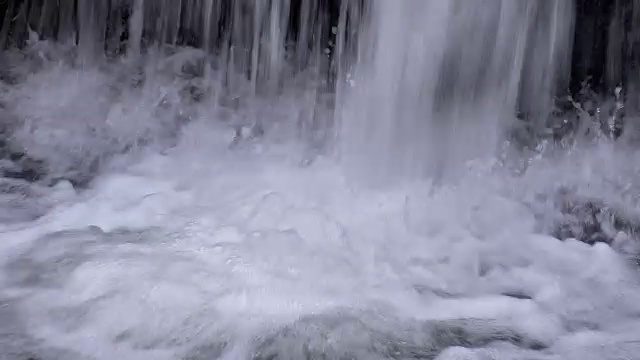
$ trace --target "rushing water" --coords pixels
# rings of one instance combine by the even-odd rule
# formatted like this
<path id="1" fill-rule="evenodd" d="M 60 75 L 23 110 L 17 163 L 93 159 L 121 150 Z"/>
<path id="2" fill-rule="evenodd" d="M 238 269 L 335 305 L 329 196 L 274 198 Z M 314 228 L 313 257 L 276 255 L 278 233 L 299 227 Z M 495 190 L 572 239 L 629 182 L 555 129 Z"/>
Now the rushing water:
<path id="1" fill-rule="evenodd" d="M 343 143 L 350 168 L 377 179 L 419 176 L 455 177 L 460 165 L 473 158 L 496 155 L 496 145 L 504 135 L 505 125 L 513 122 L 515 109 L 518 105 L 539 121 L 531 109 L 551 109 L 550 100 L 559 74 L 567 62 L 572 24 L 571 1 L 527 1 L 521 2 L 490 0 L 470 3 L 466 1 L 404 1 L 399 4 L 387 1 L 373 1 L 370 31 L 362 37 L 356 77 L 358 87 L 347 96 L 346 117 L 343 123 Z"/>
<path id="2" fill-rule="evenodd" d="M 0 359 L 494 359 L 579 360 L 634 359 L 640 354 L 640 249 L 634 235 L 640 215 L 638 150 L 622 141 L 581 141 L 569 151 L 550 149 L 533 154 L 497 150 L 516 104 L 547 107 L 556 79 L 561 77 L 572 13 L 564 2 L 488 0 L 462 6 L 462 1 L 406 1 L 392 6 L 391 1 L 343 2 L 337 10 L 322 8 L 314 1 L 287 1 L 79 1 L 75 10 L 43 0 L 19 13 L 33 28 L 26 48 L 5 51 L 0 58 L 0 117 L 3 135 L 0 189 Z M 104 56 L 122 46 L 102 34 L 118 32 L 113 13 L 128 12 L 126 54 Z M 181 47 L 186 29 L 194 33 L 197 47 Z M 71 19 L 70 10 L 84 16 L 74 25 L 59 19 Z M 336 24 L 329 21 L 322 11 L 339 13 Z M 610 240 L 587 245 L 595 235 Z M 74 26 L 79 27 L 77 45 L 72 41 Z M 289 27 L 299 29 L 292 39 Z"/>

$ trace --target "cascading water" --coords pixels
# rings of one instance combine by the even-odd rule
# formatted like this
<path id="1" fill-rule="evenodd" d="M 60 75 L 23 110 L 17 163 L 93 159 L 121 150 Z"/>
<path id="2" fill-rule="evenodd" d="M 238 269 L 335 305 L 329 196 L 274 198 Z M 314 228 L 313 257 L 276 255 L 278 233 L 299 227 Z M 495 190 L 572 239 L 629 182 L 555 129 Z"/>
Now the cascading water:
<path id="1" fill-rule="evenodd" d="M 554 93 L 554 89 L 567 66 L 573 9 L 568 1 L 526 1 L 516 3 L 494 0 L 471 5 L 460 2 L 411 1 L 398 5 L 376 0 L 366 6 L 357 1 L 345 2 L 335 24 L 329 24 L 328 6 L 313 0 L 298 1 L 293 8 L 290 0 L 275 0 L 267 2 L 194 0 L 155 2 L 114 0 L 101 2 L 77 1 L 77 32 L 79 57 L 88 59 L 102 54 L 110 45 L 110 38 L 120 39 L 124 30 L 120 21 L 123 9 L 128 9 L 127 53 L 132 56 L 140 53 L 143 40 L 150 46 L 177 42 L 192 37 L 200 48 L 217 56 L 216 61 L 230 78 L 223 87 L 238 88 L 238 75 L 249 80 L 244 95 L 248 102 L 256 101 L 257 96 L 276 96 L 297 71 L 307 74 L 307 83 L 326 82 L 333 76 L 337 79 L 336 119 L 348 118 L 331 131 L 337 135 L 339 152 L 348 168 L 365 176 L 383 181 L 388 178 L 440 177 L 474 157 L 493 156 L 506 128 L 515 117 L 514 110 L 518 106 L 539 121 L 547 116 Z M 18 12 L 30 19 L 38 18 L 37 29 L 50 28 L 44 13 L 53 13 L 50 0 L 24 7 Z M 57 38 L 68 34 L 69 26 L 60 20 L 70 11 L 60 5 L 49 21 L 59 21 Z M 316 131 L 335 123 L 308 124 L 314 120 L 305 119 L 303 127 Z M 330 32 L 338 39 L 330 40 Z"/>
<path id="2" fill-rule="evenodd" d="M 463 1 L 408 1 L 404 2 L 374 1 L 370 31 L 360 50 L 357 74 L 357 87 L 346 95 L 349 100 L 343 108 L 346 120 L 342 123 L 344 154 L 350 169 L 365 170 L 365 178 L 384 179 L 428 176 L 439 178 L 451 171 L 455 174 L 464 162 L 479 157 L 493 157 L 506 128 L 515 120 L 515 110 L 519 105 L 531 112 L 549 108 L 562 71 L 567 69 L 572 19 L 571 3 L 567 1 L 509 1 L 491 0 L 471 3 Z M 537 114 L 538 121 L 549 114 Z"/>
<path id="3" fill-rule="evenodd" d="M 633 359 L 640 353 L 639 206 L 637 147 L 606 139 L 565 149 L 560 141 L 533 154 L 515 151 L 495 162 L 498 147 L 511 127 L 525 122 L 540 143 L 550 114 L 568 119 L 571 114 L 552 112 L 554 95 L 567 85 L 575 13 L 573 0 L 0 0 L 0 147 L 0 358 L 13 359 L 396 359 L 508 359 L 575 360 Z M 610 81 L 634 76 L 616 67 L 635 57 L 622 44 L 611 41 L 609 52 Z M 629 26 L 633 8 L 617 0 L 609 36 Z"/>
<path id="4" fill-rule="evenodd" d="M 640 58 L 640 1 L 615 1 L 613 5 L 613 13 L 610 19 L 607 37 L 607 47 L 604 55 L 606 59 L 605 68 L 605 82 L 609 90 L 620 85 L 626 84 L 628 96 L 627 107 L 635 114 L 640 108 L 640 101 L 638 101 L 638 94 L 640 94 L 640 73 L 637 65 Z M 637 121 L 632 126 L 637 127 Z"/>

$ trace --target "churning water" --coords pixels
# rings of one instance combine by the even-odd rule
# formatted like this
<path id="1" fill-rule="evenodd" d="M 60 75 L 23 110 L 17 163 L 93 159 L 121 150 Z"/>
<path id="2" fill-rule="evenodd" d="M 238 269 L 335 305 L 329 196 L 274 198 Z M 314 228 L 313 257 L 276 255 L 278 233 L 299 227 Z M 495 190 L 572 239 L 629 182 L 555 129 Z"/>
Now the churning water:
<path id="1" fill-rule="evenodd" d="M 569 150 L 539 147 L 536 151 L 501 151 L 506 129 L 515 121 L 515 107 L 527 108 L 534 122 L 548 114 L 555 84 L 565 69 L 572 19 L 570 1 L 344 1 L 330 9 L 317 1 L 112 0 L 10 2 L 0 41 L 26 45 L 1 54 L 0 113 L 3 134 L 0 187 L 0 359 L 494 359 L 579 360 L 634 359 L 640 354 L 640 272 L 635 232 L 640 215 L 638 150 L 624 142 L 581 140 Z"/>

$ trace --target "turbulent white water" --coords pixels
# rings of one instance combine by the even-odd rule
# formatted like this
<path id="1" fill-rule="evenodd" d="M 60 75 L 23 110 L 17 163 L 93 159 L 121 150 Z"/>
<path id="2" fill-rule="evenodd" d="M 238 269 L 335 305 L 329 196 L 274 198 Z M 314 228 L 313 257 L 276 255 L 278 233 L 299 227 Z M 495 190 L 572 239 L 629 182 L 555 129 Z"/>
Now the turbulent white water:
<path id="1" fill-rule="evenodd" d="M 637 248 L 620 233 L 613 247 L 603 244 L 592 246 L 573 240 L 563 242 L 544 234 L 559 214 L 551 202 L 559 187 L 573 188 L 579 196 L 599 198 L 631 214 L 638 209 L 633 194 L 639 170 L 630 151 L 611 144 L 532 163 L 525 175 L 517 176 L 495 163 L 476 162 L 455 182 L 435 188 L 422 180 L 380 190 L 366 190 L 345 178 L 341 167 L 333 160 L 292 141 L 299 112 L 306 105 L 295 92 L 276 103 L 251 104 L 254 108 L 215 106 L 212 102 L 190 103 L 177 95 L 186 84 L 166 67 L 170 60 L 149 62 L 143 87 L 131 85 L 136 64 L 123 62 L 104 67 L 72 68 L 60 62 L 44 62 L 2 89 L 3 118 L 17 121 L 14 141 L 62 175 L 102 157 L 99 176 L 83 191 L 62 180 L 52 187 L 2 178 L 3 196 L 0 231 L 0 352 L 5 358 L 70 359 L 275 359 L 329 358 L 334 359 L 634 359 L 640 351 L 640 270 L 627 259 Z M 232 147 L 233 126 L 247 109 L 257 113 L 270 125 L 262 139 L 245 138 Z M 18 56 L 17 71 L 32 63 L 33 49 L 26 58 Z M 50 47 L 42 43 L 39 56 L 53 56 Z M 177 54 L 187 59 L 198 55 L 187 49 Z"/>
<path id="2" fill-rule="evenodd" d="M 328 25 L 313 18 L 316 2 L 303 0 L 299 16 L 314 31 L 303 31 L 297 44 L 314 43 L 291 63 L 283 61 L 285 0 L 251 7 L 251 1 L 231 1 L 233 18 L 254 24 L 216 33 L 224 15 L 219 1 L 133 1 L 127 56 L 106 58 L 97 50 L 113 2 L 82 2 L 78 47 L 30 39 L 27 49 L 6 51 L 0 58 L 0 171 L 0 327 L 0 359 L 498 359 L 575 360 L 636 359 L 640 353 L 640 247 L 635 237 L 640 226 L 638 149 L 619 143 L 581 144 L 571 152 L 550 150 L 535 158 L 526 154 L 494 156 L 502 122 L 516 104 L 514 85 L 543 107 L 553 78 L 565 19 L 561 2 L 511 4 L 495 0 L 462 11 L 450 3 L 412 1 L 396 8 L 381 0 L 366 9 L 344 5 L 335 36 L 337 83 L 335 94 L 320 80 L 327 66 L 319 34 Z M 161 42 L 175 45 L 181 21 L 204 34 L 202 49 L 143 44 L 152 29 Z M 556 239 L 561 230 L 586 240 L 593 234 L 615 239 L 609 244 Z M 214 41 L 260 44 L 246 49 L 223 46 L 223 54 L 211 55 Z M 449 89 L 435 90 L 435 76 L 450 68 Z M 432 167 L 450 166 L 455 169 L 443 180 Z M 370 38 L 344 40 L 350 31 L 361 31 Z M 374 187 L 363 186 L 362 175 L 373 176 Z M 539 57 L 526 60 L 525 42 Z M 431 23 L 426 26 L 419 15 L 428 10 Z M 589 230 L 591 219 L 602 225 L 597 231 Z M 590 219 L 589 206 L 603 209 Z M 488 49 L 492 33 L 502 36 Z M 513 70 L 498 80 L 504 67 Z M 434 111 L 435 102 L 447 111 Z"/>

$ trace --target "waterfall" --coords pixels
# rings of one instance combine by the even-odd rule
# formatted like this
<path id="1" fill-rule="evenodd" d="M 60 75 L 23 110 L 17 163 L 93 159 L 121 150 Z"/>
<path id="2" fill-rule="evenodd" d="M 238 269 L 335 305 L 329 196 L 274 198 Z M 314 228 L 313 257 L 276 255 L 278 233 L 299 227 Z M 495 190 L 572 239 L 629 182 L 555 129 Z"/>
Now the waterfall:
<path id="1" fill-rule="evenodd" d="M 329 91 L 335 94 L 334 120 L 318 126 L 311 117 L 302 126 L 316 132 L 319 126 L 331 128 L 334 152 L 351 173 L 383 183 L 397 179 L 454 177 L 469 159 L 493 156 L 505 129 L 514 120 L 516 108 L 525 113 L 538 126 L 543 126 L 557 86 L 568 74 L 572 36 L 574 5 L 572 0 L 485 0 L 472 2 L 463 0 L 349 1 L 327 0 L 157 0 L 77 0 L 73 1 L 31 0 L 10 0 L 0 28 L 0 44 L 11 41 L 19 45 L 17 18 L 39 32 L 41 37 L 62 40 L 75 37 L 79 58 L 85 66 L 108 54 L 118 54 L 124 51 L 135 57 L 159 46 L 187 45 L 201 48 L 224 74 L 224 83 L 217 86 L 235 87 L 247 82 L 246 96 L 250 98 L 275 97 L 296 84 L 296 77 L 303 73 L 305 92 Z M 313 94 L 308 106 L 316 106 Z"/>
<path id="2" fill-rule="evenodd" d="M 435 1 L 421 0 L 397 2 L 379 0 L 372 3 L 370 32 L 361 41 L 355 87 L 348 86 L 341 111 L 341 153 L 348 169 L 378 182 L 427 176 L 438 178 L 454 175 L 466 160 L 493 155 L 505 124 L 513 120 L 518 104 L 531 110 L 548 109 L 556 80 L 566 68 L 571 39 L 572 7 L 569 1 Z"/>

